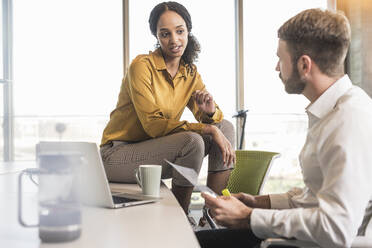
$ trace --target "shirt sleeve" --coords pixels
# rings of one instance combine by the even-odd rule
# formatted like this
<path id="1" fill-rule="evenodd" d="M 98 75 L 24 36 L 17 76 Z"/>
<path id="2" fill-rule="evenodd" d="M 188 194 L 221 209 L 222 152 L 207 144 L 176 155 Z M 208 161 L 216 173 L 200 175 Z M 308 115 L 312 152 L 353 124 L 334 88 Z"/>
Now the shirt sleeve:
<path id="1" fill-rule="evenodd" d="M 372 175 L 372 154 L 369 150 L 372 137 L 372 131 L 366 131 L 366 125 L 372 121 L 354 119 L 342 124 L 337 118 L 337 128 L 330 128 L 330 126 L 324 128 L 328 134 L 322 133 L 327 137 L 323 140 L 316 140 L 318 158 L 320 162 L 323 181 L 321 188 L 316 196 L 319 202 L 318 206 L 310 208 L 298 208 L 282 210 L 253 209 L 251 217 L 251 224 L 252 230 L 259 238 L 277 237 L 294 238 L 316 242 L 322 247 L 349 247 L 357 234 L 358 228 L 362 221 L 365 209 L 371 196 L 370 183 Z"/>
<path id="2" fill-rule="evenodd" d="M 296 207 L 300 207 L 297 200 L 295 199 L 297 195 L 298 196 L 303 194 L 304 190 L 300 188 L 294 188 L 292 189 L 286 193 L 280 194 L 271 194 L 269 195 L 271 207 L 273 209 L 287 209 Z M 300 206 L 302 207 L 306 207 L 304 206 Z"/>
<path id="3" fill-rule="evenodd" d="M 212 117 L 210 116 L 204 112 L 199 109 L 194 96 L 191 96 L 187 106 L 193 114 L 196 120 L 202 123 L 208 124 L 212 124 L 219 123 L 223 120 L 223 114 L 218 105 L 215 103 L 216 110 Z M 196 75 L 197 85 L 195 89 L 196 90 L 206 90 L 206 88 L 201 78 L 199 73 L 195 72 L 197 73 Z"/>
<path id="4" fill-rule="evenodd" d="M 137 61 L 132 63 L 128 71 L 129 83 L 129 94 L 138 117 L 146 133 L 151 137 L 161 137 L 171 133 L 183 131 L 194 131 L 200 133 L 203 128 L 203 124 L 199 123 L 190 123 L 186 121 L 180 121 L 172 119 L 167 119 L 164 115 L 162 111 L 156 103 L 151 85 L 151 72 L 145 62 Z"/>

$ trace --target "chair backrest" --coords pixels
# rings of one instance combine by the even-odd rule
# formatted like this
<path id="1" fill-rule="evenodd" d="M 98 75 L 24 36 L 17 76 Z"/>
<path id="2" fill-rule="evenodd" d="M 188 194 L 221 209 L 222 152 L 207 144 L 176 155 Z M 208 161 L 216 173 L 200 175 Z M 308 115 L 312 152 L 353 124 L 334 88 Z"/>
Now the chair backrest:
<path id="1" fill-rule="evenodd" d="M 361 225 L 358 230 L 358 236 L 365 236 L 367 232 L 371 232 L 372 230 L 372 225 L 371 221 L 372 217 L 372 201 L 369 201 L 369 202 L 366 208 L 364 217 Z M 372 233 L 368 233 L 368 236 L 372 234 Z"/>
<path id="2" fill-rule="evenodd" d="M 280 156 L 280 154 L 275 152 L 260 151 L 242 150 L 236 150 L 236 163 L 235 167 L 232 171 L 229 179 L 227 187 L 231 193 L 236 193 L 241 192 L 248 193 L 253 195 L 257 195 L 261 193 L 273 160 L 274 159 Z"/>

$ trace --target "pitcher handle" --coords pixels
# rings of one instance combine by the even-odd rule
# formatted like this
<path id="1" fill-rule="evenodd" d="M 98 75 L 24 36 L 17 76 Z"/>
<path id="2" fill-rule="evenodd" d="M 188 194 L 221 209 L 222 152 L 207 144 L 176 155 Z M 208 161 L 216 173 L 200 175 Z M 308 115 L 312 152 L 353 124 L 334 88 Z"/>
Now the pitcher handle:
<path id="1" fill-rule="evenodd" d="M 23 186 L 22 179 L 24 175 L 28 175 L 39 174 L 39 169 L 35 168 L 28 168 L 30 169 L 26 169 L 21 172 L 18 178 L 18 220 L 21 225 L 25 227 L 36 227 L 39 225 L 37 224 L 28 224 L 23 220 L 22 215 L 22 190 Z"/>
<path id="2" fill-rule="evenodd" d="M 139 168 L 135 168 L 135 177 L 138 185 L 142 188 L 142 184 L 139 171 Z"/>

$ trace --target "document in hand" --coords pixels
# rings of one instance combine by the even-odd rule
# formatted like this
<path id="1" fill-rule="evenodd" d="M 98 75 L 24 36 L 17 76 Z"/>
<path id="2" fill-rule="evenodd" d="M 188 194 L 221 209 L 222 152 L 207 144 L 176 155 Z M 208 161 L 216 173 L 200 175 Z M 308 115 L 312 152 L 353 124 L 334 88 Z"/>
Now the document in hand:
<path id="1" fill-rule="evenodd" d="M 182 166 L 175 164 L 165 159 L 164 160 L 171 166 L 186 179 L 198 190 L 201 192 L 207 193 L 215 197 L 218 195 L 211 189 L 207 186 L 198 184 L 198 175 L 195 170 Z"/>

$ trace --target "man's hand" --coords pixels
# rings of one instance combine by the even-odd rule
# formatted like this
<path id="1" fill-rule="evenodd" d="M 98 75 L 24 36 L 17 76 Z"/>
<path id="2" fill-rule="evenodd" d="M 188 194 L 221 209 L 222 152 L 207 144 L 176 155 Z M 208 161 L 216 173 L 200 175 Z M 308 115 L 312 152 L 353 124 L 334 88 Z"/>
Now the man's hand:
<path id="1" fill-rule="evenodd" d="M 262 195 L 254 196 L 249 194 L 243 193 L 238 193 L 234 194 L 231 194 L 247 206 L 253 208 L 257 208 L 270 209 L 271 207 L 270 199 L 268 195 Z"/>
<path id="2" fill-rule="evenodd" d="M 205 125 L 204 129 L 202 131 L 203 134 L 208 134 L 212 136 L 213 141 L 217 144 L 221 151 L 224 164 L 228 166 L 232 163 L 235 163 L 235 152 L 231 144 L 227 138 L 224 135 L 216 126 L 210 125 Z"/>
<path id="3" fill-rule="evenodd" d="M 214 114 L 216 110 L 212 95 L 207 91 L 196 90 L 194 93 L 195 100 L 197 104 L 199 109 L 204 112 L 211 116 L 212 115 Z"/>
<path id="4" fill-rule="evenodd" d="M 205 201 L 205 205 L 210 209 L 211 213 L 218 224 L 230 228 L 250 228 L 250 217 L 252 209 L 245 205 L 235 197 L 225 196 L 214 198 L 207 194 L 203 193 L 201 194 Z"/>
<path id="5" fill-rule="evenodd" d="M 243 193 L 235 193 L 231 195 L 235 197 L 239 200 L 245 204 L 246 206 L 251 207 L 256 207 L 256 203 L 255 196 L 249 194 Z"/>

